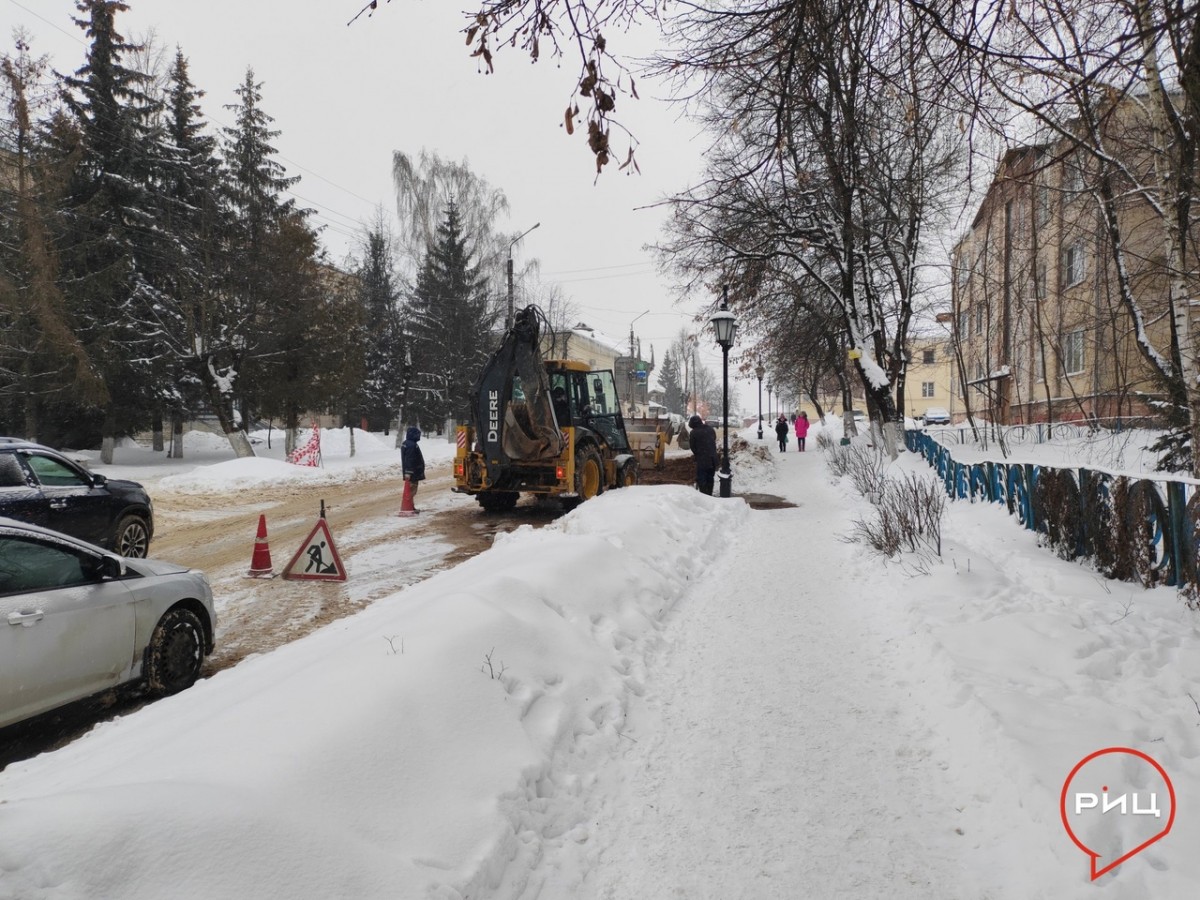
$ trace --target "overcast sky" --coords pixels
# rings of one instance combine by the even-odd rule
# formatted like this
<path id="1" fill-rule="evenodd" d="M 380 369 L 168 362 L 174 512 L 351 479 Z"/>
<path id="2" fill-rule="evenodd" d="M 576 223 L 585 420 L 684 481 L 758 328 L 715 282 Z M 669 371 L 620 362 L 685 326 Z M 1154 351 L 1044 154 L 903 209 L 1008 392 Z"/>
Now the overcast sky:
<path id="1" fill-rule="evenodd" d="M 512 218 L 500 228 L 515 233 L 541 222 L 515 251 L 518 271 L 528 257 L 540 259 L 543 281 L 558 283 L 584 322 L 614 337 L 628 337 L 632 321 L 646 356 L 653 344 L 657 360 L 681 328 L 696 330 L 690 315 L 712 298 L 696 296 L 677 306 L 671 284 L 656 274 L 653 256 L 641 248 L 658 237 L 665 210 L 643 208 L 684 187 L 698 171 L 704 141 L 692 124 L 679 121 L 676 110 L 660 100 L 665 90 L 639 78 L 640 100 L 618 99 L 618 113 L 639 138 L 640 175 L 626 175 L 610 163 L 597 183 L 582 133 L 569 138 L 561 125 L 577 63 L 545 58 L 535 66 L 514 49 L 497 54 L 495 75 L 480 74 L 464 43 L 460 5 L 436 0 L 396 0 L 347 26 L 366 0 L 127 0 L 131 9 L 117 17 L 118 28 L 127 39 L 142 40 L 153 30 L 160 45 L 183 48 L 194 83 L 207 93 L 204 109 L 215 127 L 230 123 L 229 105 L 249 65 L 263 86 L 262 108 L 275 119 L 279 160 L 303 180 L 293 189 L 301 205 L 316 209 L 332 259 L 340 262 L 378 206 L 394 217 L 391 162 L 395 149 L 416 156 L 423 148 L 453 160 L 467 159 L 471 169 L 509 197 Z M 75 0 L 0 0 L 0 36 L 11 53 L 14 27 L 28 30 L 34 55 L 49 55 L 57 71 L 72 72 L 84 63 L 85 33 L 72 23 Z M 719 350 L 706 338 L 708 364 L 719 367 Z M 610 45 L 619 45 L 624 35 L 610 35 Z"/>

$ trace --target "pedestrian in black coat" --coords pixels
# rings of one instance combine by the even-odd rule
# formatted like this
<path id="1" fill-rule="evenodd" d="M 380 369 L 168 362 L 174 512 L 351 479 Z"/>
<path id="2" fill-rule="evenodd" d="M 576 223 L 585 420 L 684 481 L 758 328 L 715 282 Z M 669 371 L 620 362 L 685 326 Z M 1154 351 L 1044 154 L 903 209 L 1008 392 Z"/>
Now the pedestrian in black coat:
<path id="1" fill-rule="evenodd" d="M 422 452 L 418 444 L 422 433 L 418 427 L 412 426 L 407 429 L 405 441 L 401 445 L 401 457 L 403 478 L 411 483 L 411 493 L 414 503 L 419 482 L 425 479 L 425 465 Z"/>
<path id="2" fill-rule="evenodd" d="M 787 421 L 783 414 L 780 414 L 775 424 L 775 429 L 778 439 L 780 452 L 785 452 L 786 448 L 789 431 L 789 426 Z"/>
<path id="3" fill-rule="evenodd" d="M 693 453 L 696 470 L 696 484 L 699 491 L 712 496 L 718 460 L 715 428 L 705 423 L 698 415 L 693 415 L 689 421 L 690 434 L 689 439 L 691 452 Z"/>

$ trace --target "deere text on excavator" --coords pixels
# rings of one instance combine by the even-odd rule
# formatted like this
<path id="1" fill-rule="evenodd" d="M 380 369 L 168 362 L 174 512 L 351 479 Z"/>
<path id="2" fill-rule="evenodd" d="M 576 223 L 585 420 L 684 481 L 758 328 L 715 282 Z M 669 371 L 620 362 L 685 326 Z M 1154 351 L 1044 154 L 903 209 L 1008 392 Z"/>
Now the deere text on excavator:
<path id="1" fill-rule="evenodd" d="M 471 388 L 471 424 L 458 427 L 454 472 L 456 492 L 472 494 L 486 511 L 512 510 L 522 493 L 558 498 L 568 509 L 609 489 L 637 484 L 638 464 L 627 435 L 612 371 L 594 371 L 580 361 L 560 359 L 543 360 L 540 344 L 544 314 L 535 305 L 518 312 L 511 327 Z"/>

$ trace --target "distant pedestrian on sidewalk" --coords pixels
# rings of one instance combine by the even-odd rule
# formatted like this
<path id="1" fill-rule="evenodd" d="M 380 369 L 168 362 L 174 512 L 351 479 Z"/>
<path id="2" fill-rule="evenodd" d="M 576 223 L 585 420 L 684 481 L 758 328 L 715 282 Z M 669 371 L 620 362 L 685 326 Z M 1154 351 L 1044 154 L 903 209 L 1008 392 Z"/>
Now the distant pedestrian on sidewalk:
<path id="1" fill-rule="evenodd" d="M 411 494 L 414 504 L 419 482 L 425 479 L 425 464 L 422 452 L 418 445 L 421 434 L 420 428 L 411 425 L 406 432 L 406 439 L 401 445 L 401 461 L 404 480 L 411 482 Z"/>
<path id="2" fill-rule="evenodd" d="M 688 422 L 690 430 L 689 444 L 695 463 L 697 488 L 703 493 L 712 496 L 718 460 L 715 429 L 697 415 L 693 415 Z"/>
<path id="3" fill-rule="evenodd" d="M 798 448 L 799 452 L 804 452 L 805 448 L 806 438 L 809 427 L 809 421 L 806 412 L 802 411 L 795 421 L 795 431 L 798 442 Z"/>
<path id="4" fill-rule="evenodd" d="M 784 415 L 780 414 L 775 424 L 775 429 L 778 439 L 780 452 L 786 452 L 786 448 L 789 429 L 787 421 Z"/>

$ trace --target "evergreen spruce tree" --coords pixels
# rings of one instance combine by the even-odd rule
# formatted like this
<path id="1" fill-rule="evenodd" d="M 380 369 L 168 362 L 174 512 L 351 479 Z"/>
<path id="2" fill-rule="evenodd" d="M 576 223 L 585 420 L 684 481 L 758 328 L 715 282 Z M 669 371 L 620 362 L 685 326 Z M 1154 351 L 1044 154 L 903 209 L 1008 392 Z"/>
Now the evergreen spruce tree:
<path id="1" fill-rule="evenodd" d="M 451 200 L 444 220 L 438 227 L 436 241 L 429 248 L 419 273 L 408 311 L 411 329 L 413 367 L 410 400 L 415 419 L 426 428 L 439 427 L 449 417 L 463 422 L 468 416 L 470 388 L 494 346 L 497 318 L 494 305 L 489 304 L 486 284 L 477 264 L 472 264 L 455 203 Z"/>
<path id="2" fill-rule="evenodd" d="M 658 381 L 664 392 L 664 405 L 669 412 L 682 413 L 684 409 L 684 388 L 682 382 L 682 375 L 677 358 L 667 349 L 658 372 Z"/>
<path id="3" fill-rule="evenodd" d="M 298 312 L 282 290 L 281 260 L 271 258 L 270 250 L 285 218 L 296 212 L 293 201 L 281 195 L 299 179 L 286 176 L 271 143 L 280 133 L 270 127 L 273 120 L 261 107 L 261 83 L 255 81 L 252 69 L 248 69 L 244 81 L 235 91 L 239 101 L 226 107 L 234 113 L 234 125 L 223 130 L 226 196 L 232 218 L 222 245 L 226 256 L 224 314 L 227 318 L 229 340 L 222 358 L 212 357 L 203 373 L 210 395 L 220 399 L 213 407 L 238 456 L 253 455 L 244 431 L 249 413 L 261 399 L 258 393 L 269 376 L 266 348 L 279 343 L 281 336 L 275 332 Z"/>
<path id="4" fill-rule="evenodd" d="M 365 349 L 364 376 L 361 387 L 360 402 L 361 411 L 371 429 L 387 431 L 404 387 L 406 346 L 400 318 L 399 299 L 390 240 L 380 220 L 365 236 L 362 259 L 357 268 L 359 296 L 363 320 L 360 335 Z"/>
<path id="5" fill-rule="evenodd" d="M 165 356 L 168 375 L 163 384 L 161 399 L 178 437 L 183 419 L 221 397 L 209 397 L 205 388 L 213 382 L 202 377 L 224 345 L 227 322 L 222 303 L 222 254 L 218 251 L 226 217 L 220 201 L 220 166 L 216 151 L 216 140 L 209 132 L 198 102 L 204 95 L 191 81 L 187 58 L 178 48 L 167 79 L 165 137 L 161 186 L 163 198 L 163 227 L 174 239 L 163 255 L 164 265 L 158 274 L 163 298 L 161 339 L 169 351 Z M 172 446 L 173 455 L 182 456 L 182 449 L 177 439 Z"/>
<path id="6" fill-rule="evenodd" d="M 304 412 L 345 409 L 347 393 L 361 382 L 362 373 L 356 297 L 346 299 L 345 278 L 322 264 L 316 235 L 299 213 L 292 212 L 267 233 L 263 250 L 274 271 L 269 285 L 272 298 L 288 298 L 288 312 L 277 313 L 271 327 L 260 336 L 246 371 L 252 371 L 258 384 L 255 397 L 256 409 L 266 416 L 282 419 L 288 434 L 286 449 L 293 450 Z M 271 308 L 279 308 L 272 299 Z"/>
<path id="7" fill-rule="evenodd" d="M 46 129 L 39 127 L 38 114 L 46 111 L 59 85 L 48 77 L 48 59 L 33 57 L 23 39 L 18 37 L 14 53 L 0 57 L 0 145 L 8 151 L 0 156 L 0 183 L 9 187 L 0 192 L 0 433 L 17 434 L 33 439 L 55 437 L 42 412 L 50 398 L 70 396 L 94 405 L 104 402 L 108 397 L 85 349 L 73 333 L 64 295 L 58 283 L 59 263 L 53 240 L 64 172 L 46 152 Z M 77 136 L 70 124 L 60 115 L 54 121 Z"/>
<path id="8" fill-rule="evenodd" d="M 154 365 L 159 356 L 152 323 L 161 304 L 152 269 L 161 264 L 167 237 L 158 226 L 160 208 L 154 182 L 160 170 L 160 139 L 153 126 L 160 109 L 148 92 L 149 76 L 125 66 L 122 60 L 139 50 L 115 31 L 115 14 L 129 8 L 118 0 L 77 0 L 78 23 L 90 40 L 85 66 L 65 79 L 64 97 L 79 126 L 78 160 L 69 185 L 60 247 L 65 281 L 72 285 L 70 300 L 75 330 L 105 382 L 109 398 L 102 411 L 103 457 L 110 463 L 114 438 L 144 425 L 161 372 Z"/>

